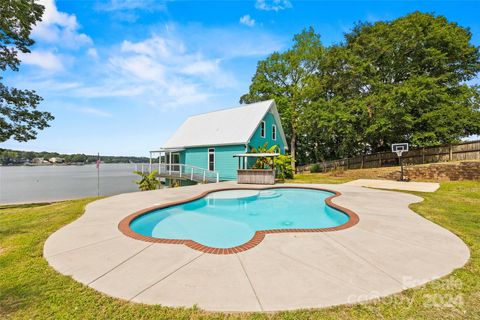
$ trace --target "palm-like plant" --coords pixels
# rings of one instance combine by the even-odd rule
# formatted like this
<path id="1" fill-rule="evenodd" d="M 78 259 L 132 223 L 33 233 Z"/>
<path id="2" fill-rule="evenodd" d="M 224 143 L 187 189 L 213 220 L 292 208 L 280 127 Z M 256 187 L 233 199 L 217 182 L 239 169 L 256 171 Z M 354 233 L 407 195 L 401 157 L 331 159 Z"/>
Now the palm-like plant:
<path id="1" fill-rule="evenodd" d="M 252 147 L 251 150 L 252 153 L 279 153 L 275 160 L 275 166 L 276 174 L 278 179 L 283 180 L 289 178 L 293 178 L 292 156 L 290 155 L 284 155 L 280 154 L 280 148 L 278 145 L 274 145 L 268 148 L 268 142 L 262 146 L 256 147 L 258 148 Z M 272 157 L 258 157 L 253 167 L 254 169 L 258 169 L 273 168 L 273 161 L 274 161 Z"/>
<path id="2" fill-rule="evenodd" d="M 251 152 L 254 153 L 273 153 L 280 152 L 280 148 L 278 145 L 274 145 L 270 147 L 268 147 L 268 142 L 267 142 L 262 146 L 258 146 L 257 148 L 253 147 L 251 148 Z M 271 157 L 258 157 L 254 165 L 253 166 L 254 169 L 259 169 L 272 168 L 273 164 L 273 161 Z"/>
<path id="3" fill-rule="evenodd" d="M 140 180 L 134 181 L 139 187 L 140 191 L 156 190 L 160 184 L 160 182 L 156 177 L 156 176 L 158 172 L 159 171 L 155 170 L 150 173 L 146 173 L 139 171 L 134 171 L 134 173 L 139 175 L 141 178 Z"/>

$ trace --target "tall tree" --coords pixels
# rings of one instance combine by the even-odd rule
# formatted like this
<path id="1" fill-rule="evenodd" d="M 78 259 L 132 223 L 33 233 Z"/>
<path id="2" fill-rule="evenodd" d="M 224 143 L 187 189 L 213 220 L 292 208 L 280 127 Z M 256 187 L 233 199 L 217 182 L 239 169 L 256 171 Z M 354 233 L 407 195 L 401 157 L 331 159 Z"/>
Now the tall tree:
<path id="1" fill-rule="evenodd" d="M 480 133 L 479 86 L 471 86 L 466 83 L 476 77 L 480 69 L 480 55 L 479 48 L 471 43 L 472 34 L 469 30 L 449 21 L 443 16 L 415 12 L 390 22 L 364 23 L 358 24 L 351 33 L 346 34 L 346 41 L 329 56 L 331 74 L 330 83 L 333 96 L 346 106 L 355 121 L 346 125 L 353 126 L 365 149 L 372 151 L 387 150 L 391 144 L 397 142 L 409 142 L 415 146 L 435 145 L 457 141 L 463 137 Z"/>
<path id="2" fill-rule="evenodd" d="M 20 63 L 18 56 L 19 52 L 26 53 L 30 52 L 29 48 L 35 42 L 29 37 L 33 26 L 40 21 L 44 10 L 43 6 L 36 3 L 32 0 L 2 0 L 0 3 L 0 71 L 4 72 L 8 69 L 13 71 L 17 71 Z M 49 126 L 48 122 L 54 119 L 50 113 L 38 111 L 37 106 L 41 102 L 42 98 L 35 93 L 35 91 L 18 89 L 9 87 L 2 83 L 3 78 L 0 74 L 0 143 L 12 138 L 18 141 L 27 141 L 36 138 L 37 130 L 41 130 Z"/>
<path id="3" fill-rule="evenodd" d="M 299 120 L 305 107 L 309 102 L 309 94 L 308 85 L 319 68 L 320 61 L 323 55 L 324 49 L 321 43 L 320 36 L 316 33 L 312 27 L 294 36 L 292 48 L 282 53 L 276 52 L 271 55 L 264 60 L 258 62 L 256 72 L 252 79 L 252 82 L 249 88 L 249 92 L 241 97 L 240 103 L 248 103 L 271 99 L 275 99 L 290 147 L 289 147 L 292 158 L 292 167 L 295 168 L 296 150 L 299 131 Z"/>

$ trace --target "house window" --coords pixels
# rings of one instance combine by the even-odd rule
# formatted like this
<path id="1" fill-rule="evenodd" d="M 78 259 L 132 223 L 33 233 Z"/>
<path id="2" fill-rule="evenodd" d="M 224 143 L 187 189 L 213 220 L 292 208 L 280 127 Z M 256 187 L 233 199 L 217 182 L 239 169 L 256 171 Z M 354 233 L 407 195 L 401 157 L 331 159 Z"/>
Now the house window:
<path id="1" fill-rule="evenodd" d="M 265 121 L 262 121 L 261 124 L 261 137 L 264 138 L 265 138 L 265 131 L 266 127 L 265 125 Z"/>
<path id="2" fill-rule="evenodd" d="M 215 149 L 213 148 L 209 148 L 208 151 L 208 170 L 213 171 L 215 170 Z"/>
<path id="3" fill-rule="evenodd" d="M 276 125 L 272 125 L 272 140 L 274 140 L 275 142 L 276 138 Z"/>

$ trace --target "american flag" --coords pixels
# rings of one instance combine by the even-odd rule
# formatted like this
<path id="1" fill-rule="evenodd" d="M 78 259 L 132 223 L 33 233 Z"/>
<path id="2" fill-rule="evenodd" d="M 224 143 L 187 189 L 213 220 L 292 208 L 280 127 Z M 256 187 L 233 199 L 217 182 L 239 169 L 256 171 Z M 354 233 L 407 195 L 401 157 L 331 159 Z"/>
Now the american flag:
<path id="1" fill-rule="evenodd" d="M 100 158 L 98 158 L 96 162 L 96 168 L 99 169 L 101 161 L 100 162 Z"/>

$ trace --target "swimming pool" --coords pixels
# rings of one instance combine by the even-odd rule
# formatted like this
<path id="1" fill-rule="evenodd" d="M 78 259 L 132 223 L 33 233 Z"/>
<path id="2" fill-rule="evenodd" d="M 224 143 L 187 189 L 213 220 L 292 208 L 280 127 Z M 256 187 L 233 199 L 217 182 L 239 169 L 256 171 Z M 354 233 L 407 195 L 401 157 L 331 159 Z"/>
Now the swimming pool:
<path id="1" fill-rule="evenodd" d="M 333 192 L 316 189 L 294 188 L 287 188 L 283 187 L 258 190 L 252 189 L 243 189 L 216 191 L 195 200 L 141 213 L 127 220 L 129 229 L 143 240 L 156 241 L 153 239 L 168 240 L 160 242 L 181 243 L 181 241 L 189 241 L 204 247 L 224 249 L 238 247 L 253 241 L 257 244 L 258 235 L 267 233 L 297 231 L 328 231 L 344 225 L 351 220 L 352 215 L 333 207 L 333 204 L 327 205 L 328 200 L 337 195 Z"/>

